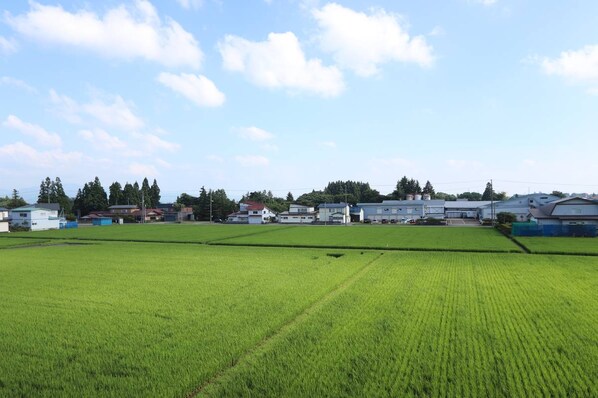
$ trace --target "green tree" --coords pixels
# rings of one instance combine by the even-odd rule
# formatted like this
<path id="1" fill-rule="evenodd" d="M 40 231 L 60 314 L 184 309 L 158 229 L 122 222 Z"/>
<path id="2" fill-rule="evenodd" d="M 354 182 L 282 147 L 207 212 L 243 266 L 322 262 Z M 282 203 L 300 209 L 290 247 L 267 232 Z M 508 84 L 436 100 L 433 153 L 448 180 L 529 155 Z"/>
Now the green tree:
<path id="1" fill-rule="evenodd" d="M 160 193 L 160 189 L 157 183 L 156 179 L 154 179 L 152 184 L 150 188 L 150 196 L 154 207 L 159 206 L 161 197 Z"/>
<path id="2" fill-rule="evenodd" d="M 485 201 L 496 200 L 496 194 L 493 189 L 492 185 L 489 181 L 486 185 L 486 187 L 482 195 L 482 200 Z"/>
<path id="3" fill-rule="evenodd" d="M 108 198 L 109 205 L 116 205 L 123 204 L 124 193 L 123 192 L 122 187 L 120 183 L 116 181 L 111 184 L 109 188 L 109 200 Z"/>
<path id="4" fill-rule="evenodd" d="M 458 195 L 458 199 L 462 199 L 472 201 L 481 201 L 483 196 L 480 193 L 476 192 L 464 192 Z"/>
<path id="5" fill-rule="evenodd" d="M 290 192 L 288 192 L 286 199 L 287 202 L 292 203 L 294 200 L 293 194 Z"/>
<path id="6" fill-rule="evenodd" d="M 442 192 L 438 192 L 437 194 L 436 192 L 435 198 L 439 200 L 451 201 L 455 201 L 457 200 L 457 196 L 453 194 L 450 194 Z"/>
<path id="7" fill-rule="evenodd" d="M 422 191 L 423 194 L 429 194 L 431 198 L 435 198 L 435 191 L 432 185 L 428 179 Z"/>
<path id="8" fill-rule="evenodd" d="M 502 224 L 506 224 L 516 222 L 517 218 L 516 214 L 508 212 L 501 212 L 496 215 L 496 217 L 498 222 Z"/>
<path id="9" fill-rule="evenodd" d="M 72 204 L 71 199 L 67 196 L 65 192 L 60 178 L 56 177 L 54 182 L 51 184 L 52 188 L 51 192 L 51 196 L 54 202 L 59 204 L 64 213 L 69 214 L 72 212 Z"/>
<path id="10" fill-rule="evenodd" d="M 147 208 L 153 208 L 154 206 L 151 196 L 150 191 L 150 187 L 148 179 L 145 177 L 142 182 L 141 191 L 142 204 Z"/>
<path id="11" fill-rule="evenodd" d="M 563 192 L 559 191 L 553 191 L 552 190 L 551 195 L 556 196 L 560 198 L 565 198 L 566 196 Z"/>
<path id="12" fill-rule="evenodd" d="M 51 200 L 52 180 L 48 177 L 46 177 L 45 180 L 42 180 L 40 187 L 37 203 L 52 203 Z"/>
<path id="13" fill-rule="evenodd" d="M 2 201 L 2 206 L 7 208 L 8 209 L 12 209 L 24 206 L 28 205 L 27 204 L 27 203 L 19 194 L 18 190 L 14 189 L 13 190 L 11 197 L 5 197 Z"/>

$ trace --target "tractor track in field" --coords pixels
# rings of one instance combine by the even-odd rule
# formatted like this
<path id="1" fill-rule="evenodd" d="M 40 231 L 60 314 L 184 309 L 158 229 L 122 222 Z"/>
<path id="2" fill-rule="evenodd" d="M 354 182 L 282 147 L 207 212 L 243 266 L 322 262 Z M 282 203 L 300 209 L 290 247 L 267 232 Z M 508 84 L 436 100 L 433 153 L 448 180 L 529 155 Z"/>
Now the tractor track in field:
<path id="1" fill-rule="evenodd" d="M 272 344 L 293 329 L 296 325 L 300 323 L 333 299 L 346 290 L 368 273 L 374 263 L 382 257 L 385 253 L 381 253 L 368 262 L 356 272 L 310 304 L 297 315 L 281 325 L 280 327 L 246 350 L 230 365 L 222 369 L 216 373 L 210 378 L 184 396 L 187 398 L 193 398 L 204 392 L 206 388 L 216 383 L 250 358 L 256 355 Z"/>

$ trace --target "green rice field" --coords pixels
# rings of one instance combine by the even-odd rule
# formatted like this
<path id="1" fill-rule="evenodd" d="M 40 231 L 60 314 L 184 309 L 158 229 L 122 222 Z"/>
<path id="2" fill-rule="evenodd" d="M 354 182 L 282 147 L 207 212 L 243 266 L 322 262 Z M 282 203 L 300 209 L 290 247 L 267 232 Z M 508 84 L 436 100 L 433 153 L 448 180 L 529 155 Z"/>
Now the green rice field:
<path id="1" fill-rule="evenodd" d="M 448 396 L 453 397 L 567 396 L 598 396 L 598 262 L 594 256 L 526 254 L 507 238 L 487 228 L 386 226 L 342 227 L 302 227 L 202 225 L 141 225 L 137 226 L 88 227 L 74 230 L 0 236 L 0 332 L 0 397 L 36 396 L 45 397 L 192 397 L 322 397 L 400 397 Z M 385 250 L 386 242 L 390 249 L 417 249 L 422 251 Z"/>
<path id="2" fill-rule="evenodd" d="M 236 245 L 319 247 L 437 250 L 447 250 L 511 252 L 521 252 L 520 248 L 495 230 L 488 228 L 429 227 L 388 225 L 374 226 L 295 226 L 273 225 L 220 225 L 161 224 L 157 225 L 115 225 L 103 227 L 88 226 L 75 229 L 19 233 L 18 236 L 29 237 L 40 237 L 64 239 L 136 241 L 156 242 L 205 243 Z"/>
<path id="3" fill-rule="evenodd" d="M 581 254 L 589 254 L 598 255 L 598 238 L 560 237 L 517 237 L 517 240 L 533 253 L 558 253 Z"/>

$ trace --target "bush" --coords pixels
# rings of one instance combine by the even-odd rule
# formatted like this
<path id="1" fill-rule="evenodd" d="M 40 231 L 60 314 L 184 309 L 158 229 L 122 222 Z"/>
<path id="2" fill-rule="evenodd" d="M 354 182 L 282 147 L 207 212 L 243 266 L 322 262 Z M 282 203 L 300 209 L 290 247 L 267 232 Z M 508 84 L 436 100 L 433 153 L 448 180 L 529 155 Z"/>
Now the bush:
<path id="1" fill-rule="evenodd" d="M 508 212 L 499 212 L 496 217 L 499 224 L 510 224 L 517 221 L 517 217 L 515 214 Z"/>

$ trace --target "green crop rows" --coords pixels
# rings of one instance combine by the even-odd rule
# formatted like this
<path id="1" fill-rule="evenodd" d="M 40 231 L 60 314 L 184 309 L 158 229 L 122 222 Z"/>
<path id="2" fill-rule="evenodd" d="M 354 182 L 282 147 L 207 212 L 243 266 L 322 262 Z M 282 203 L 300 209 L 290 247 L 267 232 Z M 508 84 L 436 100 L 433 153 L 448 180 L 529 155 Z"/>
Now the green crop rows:
<path id="1" fill-rule="evenodd" d="M 598 255 L 598 238 L 583 238 L 561 237 L 517 237 L 517 240 L 530 250 L 533 253 L 559 253 L 582 254 L 589 254 Z"/>
<path id="2" fill-rule="evenodd" d="M 383 226 L 361 227 L 316 227 L 157 225 L 80 228 L 76 230 L 0 236 L 0 333 L 0 397 L 27 396 L 167 396 L 272 396 L 455 396 L 598 396 L 598 264 L 593 256 L 563 256 L 511 253 L 514 243 L 491 229 Z M 431 250 L 427 252 L 384 250 L 388 249 Z M 289 246 L 317 246 L 329 248 L 293 248 Z M 555 242 L 566 250 L 568 240 Z"/>

